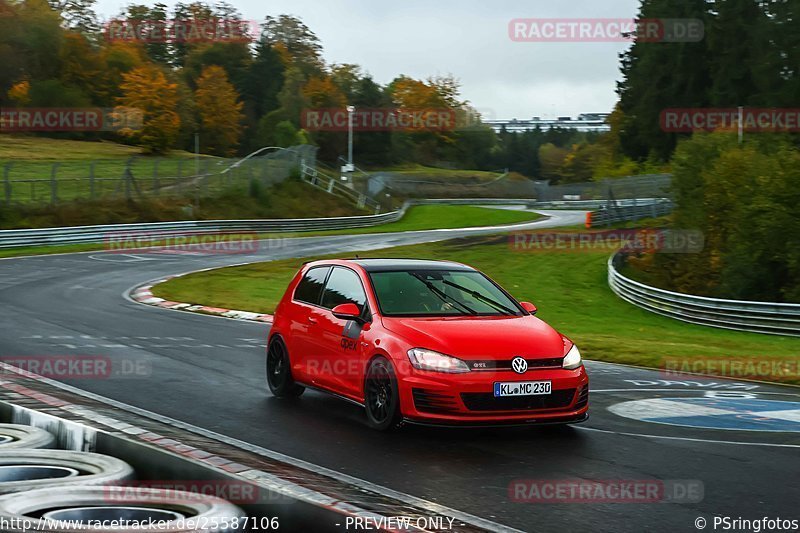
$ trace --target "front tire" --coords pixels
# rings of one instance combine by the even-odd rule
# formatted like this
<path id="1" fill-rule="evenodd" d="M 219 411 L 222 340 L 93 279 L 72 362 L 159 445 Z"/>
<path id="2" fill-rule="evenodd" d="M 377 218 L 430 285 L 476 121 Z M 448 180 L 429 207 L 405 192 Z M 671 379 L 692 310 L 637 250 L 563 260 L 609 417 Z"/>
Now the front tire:
<path id="1" fill-rule="evenodd" d="M 382 431 L 398 428 L 403 424 L 397 379 L 390 361 L 383 357 L 376 357 L 370 364 L 366 372 L 364 391 L 365 405 L 368 423 L 371 428 Z"/>
<path id="2" fill-rule="evenodd" d="M 304 392 L 305 388 L 294 381 L 291 372 L 291 366 L 288 351 L 283 340 L 279 337 L 275 335 L 270 342 L 267 350 L 266 371 L 267 382 L 270 392 L 277 398 L 293 398 L 298 397 Z"/>

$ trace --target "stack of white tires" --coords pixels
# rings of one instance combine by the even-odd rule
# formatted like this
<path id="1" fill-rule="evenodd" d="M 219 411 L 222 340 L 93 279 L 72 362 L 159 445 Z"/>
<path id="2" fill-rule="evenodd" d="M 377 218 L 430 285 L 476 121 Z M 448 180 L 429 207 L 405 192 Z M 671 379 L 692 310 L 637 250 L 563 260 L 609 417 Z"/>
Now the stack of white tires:
<path id="1" fill-rule="evenodd" d="M 219 533 L 242 530 L 247 517 L 240 508 L 220 498 L 179 491 L 137 487 L 134 491 L 123 490 L 135 482 L 135 471 L 130 465 L 118 458 L 94 453 L 56 450 L 56 438 L 46 430 L 20 425 L 0 424 L 0 522 L 7 533 L 26 533 L 32 531 L 45 531 L 68 533 L 91 530 L 114 531 L 163 532 L 172 533 L 200 531 Z"/>

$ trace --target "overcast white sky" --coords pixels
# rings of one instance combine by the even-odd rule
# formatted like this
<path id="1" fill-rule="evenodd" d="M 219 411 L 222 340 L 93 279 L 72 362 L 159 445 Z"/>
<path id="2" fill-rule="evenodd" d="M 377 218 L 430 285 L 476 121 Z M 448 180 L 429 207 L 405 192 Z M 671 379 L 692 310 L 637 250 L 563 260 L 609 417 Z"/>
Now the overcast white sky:
<path id="1" fill-rule="evenodd" d="M 487 118 L 523 118 L 535 116 L 576 115 L 582 112 L 610 112 L 616 101 L 615 83 L 619 77 L 618 56 L 628 45 L 624 43 L 513 43 L 508 34 L 508 21 L 518 18 L 633 18 L 638 10 L 638 0 L 574 0 L 567 2 L 555 0 L 337 0 L 229 0 L 247 19 L 260 21 L 267 15 L 292 14 L 302 19 L 322 41 L 327 62 L 359 64 L 380 83 L 386 83 L 401 73 L 420 79 L 439 74 L 452 74 L 461 81 L 463 96 Z M 98 0 L 96 10 L 103 19 L 117 14 L 130 2 L 123 0 Z M 170 7 L 176 2 L 164 0 Z M 151 1 L 135 2 L 152 5 Z"/>

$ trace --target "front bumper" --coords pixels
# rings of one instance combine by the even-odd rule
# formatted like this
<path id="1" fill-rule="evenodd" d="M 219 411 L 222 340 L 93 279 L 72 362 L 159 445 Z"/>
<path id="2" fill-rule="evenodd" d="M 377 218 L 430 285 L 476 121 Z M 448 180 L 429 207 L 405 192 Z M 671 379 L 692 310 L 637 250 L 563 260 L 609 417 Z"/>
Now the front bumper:
<path id="1" fill-rule="evenodd" d="M 531 370 L 521 375 L 510 371 L 475 371 L 463 374 L 444 374 L 433 372 L 416 371 L 399 379 L 401 407 L 404 418 L 411 423 L 443 425 L 480 425 L 557 424 L 583 422 L 588 416 L 589 381 L 583 366 L 573 370 L 555 369 Z M 495 398 L 493 392 L 495 382 L 513 382 L 517 381 L 552 381 L 552 391 L 550 395 Z"/>

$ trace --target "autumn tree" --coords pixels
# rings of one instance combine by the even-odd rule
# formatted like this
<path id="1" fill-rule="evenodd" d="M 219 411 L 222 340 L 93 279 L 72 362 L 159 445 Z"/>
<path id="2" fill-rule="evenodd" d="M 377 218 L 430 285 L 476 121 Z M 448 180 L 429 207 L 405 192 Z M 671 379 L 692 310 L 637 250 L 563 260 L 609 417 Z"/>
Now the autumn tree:
<path id="1" fill-rule="evenodd" d="M 329 76 L 322 77 L 314 76 L 306 84 L 302 90 L 303 97 L 312 109 L 344 109 L 347 104 L 346 97 Z M 325 160 L 332 161 L 344 154 L 347 144 L 347 136 L 345 132 L 331 131 L 318 131 L 312 133 L 313 140 L 319 147 L 318 157 Z"/>
<path id="2" fill-rule="evenodd" d="M 266 40 L 273 45 L 278 53 L 282 58 L 287 67 L 291 65 L 300 69 L 306 77 L 321 73 L 324 67 L 324 62 L 321 56 L 322 46 L 317 36 L 300 20 L 293 16 L 284 14 L 277 17 L 267 17 L 262 25 L 263 35 Z"/>
<path id="3" fill-rule="evenodd" d="M 27 106 L 30 102 L 30 82 L 27 80 L 23 80 L 13 85 L 8 92 L 8 98 L 18 106 L 21 107 Z"/>
<path id="4" fill-rule="evenodd" d="M 104 76 L 107 66 L 100 52 L 94 48 L 83 34 L 75 32 L 66 32 L 59 56 L 62 66 L 60 80 L 66 84 L 80 89 L 91 98 L 92 102 L 97 105 L 110 105 L 108 88 L 104 81 Z M 118 78 L 115 83 L 120 83 Z"/>
<path id="5" fill-rule="evenodd" d="M 146 35 L 163 35 L 168 24 L 167 6 L 161 3 L 156 3 L 153 7 L 140 4 L 129 4 L 119 18 L 120 27 L 126 29 L 132 25 L 141 30 Z M 141 43 L 148 57 L 155 62 L 165 64 L 171 63 L 173 59 L 171 44 L 165 37 L 164 39 L 149 39 Z"/>
<path id="6" fill-rule="evenodd" d="M 200 116 L 201 139 L 206 151 L 217 155 L 230 156 L 234 154 L 239 142 L 242 128 L 241 124 L 244 117 L 242 113 L 243 104 L 239 100 L 239 96 L 233 86 L 229 81 L 224 69 L 219 66 L 213 65 L 205 68 L 197 82 L 197 89 L 195 95 L 195 100 Z"/>
<path id="7" fill-rule="evenodd" d="M 123 80 L 121 86 L 122 95 L 118 100 L 119 105 L 140 110 L 143 114 L 142 130 L 122 130 L 122 134 L 133 138 L 149 153 L 164 153 L 173 146 L 177 138 L 180 126 L 180 119 L 177 110 L 179 102 L 177 84 L 170 81 L 161 69 L 152 65 L 144 65 L 122 75 Z"/>
<path id="8" fill-rule="evenodd" d="M 559 181 L 561 177 L 561 171 L 565 161 L 569 152 L 567 149 L 557 146 L 551 143 L 547 143 L 539 147 L 539 156 L 541 171 L 541 177 L 555 182 Z"/>

